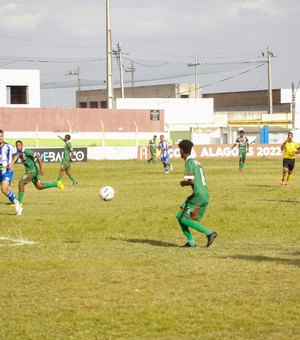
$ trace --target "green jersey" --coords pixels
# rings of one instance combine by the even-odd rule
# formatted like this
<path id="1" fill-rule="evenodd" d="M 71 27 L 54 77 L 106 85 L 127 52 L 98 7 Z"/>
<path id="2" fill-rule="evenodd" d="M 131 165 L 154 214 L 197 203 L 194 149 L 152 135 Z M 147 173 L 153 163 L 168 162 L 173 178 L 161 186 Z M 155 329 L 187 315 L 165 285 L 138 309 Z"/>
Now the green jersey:
<path id="1" fill-rule="evenodd" d="M 35 159 L 37 154 L 35 151 L 28 149 L 25 148 L 22 152 L 19 153 L 19 157 L 22 163 L 24 164 L 26 171 L 33 171 L 37 173 L 38 173 L 38 168 L 36 164 Z"/>
<path id="2" fill-rule="evenodd" d="M 154 140 L 152 138 L 149 142 L 150 152 L 151 154 L 155 154 L 156 152 L 156 144 Z"/>
<path id="3" fill-rule="evenodd" d="M 235 142 L 240 150 L 242 151 L 246 151 L 247 150 L 248 138 L 246 137 L 238 137 Z"/>
<path id="4" fill-rule="evenodd" d="M 190 156 L 186 159 L 185 166 L 185 171 L 184 178 L 185 180 L 192 179 L 194 182 L 193 186 L 192 184 L 193 194 L 194 200 L 200 205 L 208 202 L 209 200 L 209 194 L 208 190 L 205 176 L 204 171 L 200 163 L 196 160 Z"/>
<path id="5" fill-rule="evenodd" d="M 65 143 L 65 146 L 63 152 L 63 161 L 66 162 L 70 162 L 71 158 L 70 154 L 73 149 L 70 141 L 69 141 Z"/>

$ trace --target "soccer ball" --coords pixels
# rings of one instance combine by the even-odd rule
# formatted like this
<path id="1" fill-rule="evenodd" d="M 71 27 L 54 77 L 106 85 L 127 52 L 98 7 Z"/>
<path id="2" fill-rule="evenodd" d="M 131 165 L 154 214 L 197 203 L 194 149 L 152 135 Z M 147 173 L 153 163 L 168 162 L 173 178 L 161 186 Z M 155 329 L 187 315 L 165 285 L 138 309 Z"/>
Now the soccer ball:
<path id="1" fill-rule="evenodd" d="M 104 186 L 100 188 L 99 193 L 101 199 L 105 201 L 109 201 L 113 199 L 115 195 L 115 193 L 114 189 L 110 186 Z"/>

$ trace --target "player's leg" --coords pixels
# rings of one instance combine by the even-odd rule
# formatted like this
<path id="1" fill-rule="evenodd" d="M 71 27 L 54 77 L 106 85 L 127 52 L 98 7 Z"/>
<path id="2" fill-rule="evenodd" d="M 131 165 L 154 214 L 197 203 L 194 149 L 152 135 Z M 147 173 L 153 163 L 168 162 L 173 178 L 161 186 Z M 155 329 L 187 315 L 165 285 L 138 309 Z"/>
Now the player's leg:
<path id="1" fill-rule="evenodd" d="M 280 183 L 282 185 L 284 185 L 285 184 L 287 175 L 288 175 L 289 167 L 287 159 L 284 158 L 283 160 L 283 164 L 282 177 Z"/>
<path id="2" fill-rule="evenodd" d="M 38 190 L 42 190 L 55 187 L 59 187 L 58 186 L 57 182 L 46 182 L 44 183 L 39 180 L 37 180 L 33 181 L 33 182 L 35 186 Z"/>
<path id="3" fill-rule="evenodd" d="M 197 205 L 190 201 L 188 201 L 186 205 L 182 214 L 181 223 L 186 226 L 194 229 L 206 235 L 208 239 L 207 247 L 208 247 L 212 244 L 213 240 L 217 237 L 217 233 L 211 230 L 204 226 L 197 223 L 196 221 L 200 221 L 202 218 L 208 205 L 208 203 L 203 204 L 201 205 Z"/>
<path id="4" fill-rule="evenodd" d="M 25 186 L 32 181 L 36 174 L 31 171 L 27 171 L 22 177 L 19 182 L 18 185 L 18 201 L 22 204 L 25 193 Z"/>
<path id="5" fill-rule="evenodd" d="M 169 172 L 168 166 L 166 162 L 166 158 L 163 156 L 162 158 L 161 156 L 161 161 L 163 165 L 163 167 L 165 171 L 166 174 L 170 173 Z"/>
<path id="6" fill-rule="evenodd" d="M 244 163 L 243 153 L 242 150 L 239 150 L 239 170 L 242 172 L 243 171 Z"/>
<path id="7" fill-rule="evenodd" d="M 66 162 L 63 161 L 61 164 L 59 174 L 57 180 L 57 181 L 61 181 L 62 177 L 64 176 L 65 170 L 67 165 Z"/>
<path id="8" fill-rule="evenodd" d="M 189 246 L 191 247 L 195 247 L 196 245 L 195 241 L 188 227 L 181 222 L 182 214 L 183 214 L 183 210 L 182 209 L 177 213 L 176 218 L 177 219 L 183 233 L 186 237 L 188 242 L 183 246 L 187 247 Z"/>
<path id="9" fill-rule="evenodd" d="M 242 156 L 242 168 L 244 168 L 246 159 L 246 151 L 243 151 Z"/>
<path id="10" fill-rule="evenodd" d="M 285 187 L 288 187 L 289 183 L 290 180 L 292 175 L 295 164 L 295 159 L 291 159 L 290 162 L 287 174 L 287 176 L 286 180 L 284 184 Z"/>
<path id="11" fill-rule="evenodd" d="M 169 160 L 169 154 L 166 158 L 166 162 L 165 160 L 167 167 L 171 170 L 169 171 L 173 171 L 173 167 Z"/>
<path id="12" fill-rule="evenodd" d="M 15 204 L 17 200 L 17 199 L 13 192 L 10 188 L 10 184 L 9 180 L 3 180 L 1 183 L 1 190 L 4 195 L 9 199 L 11 203 Z"/>
<path id="13" fill-rule="evenodd" d="M 13 170 L 9 170 L 11 171 L 7 171 L 6 173 L 1 175 L 1 190 L 4 195 L 9 199 L 12 204 L 14 204 L 15 208 L 17 214 L 21 214 L 23 209 L 22 208 L 20 205 L 20 204 L 15 195 L 11 189 L 11 185 L 10 187 L 13 177 Z"/>
<path id="14" fill-rule="evenodd" d="M 151 152 L 151 157 L 149 163 L 151 163 L 155 164 L 156 160 L 156 154 L 153 152 Z"/>
<path id="15" fill-rule="evenodd" d="M 65 172 L 68 176 L 72 182 L 72 183 L 75 187 L 78 183 L 78 182 L 72 174 L 70 170 L 70 166 L 66 168 Z"/>

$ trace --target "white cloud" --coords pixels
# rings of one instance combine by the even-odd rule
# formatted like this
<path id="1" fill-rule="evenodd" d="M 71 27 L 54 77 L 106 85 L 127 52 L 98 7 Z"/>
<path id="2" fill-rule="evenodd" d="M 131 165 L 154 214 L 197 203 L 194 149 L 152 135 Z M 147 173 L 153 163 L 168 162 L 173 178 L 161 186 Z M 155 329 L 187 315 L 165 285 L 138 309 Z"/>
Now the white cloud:
<path id="1" fill-rule="evenodd" d="M 20 3 L 11 2 L 0 5 L 0 25 L 1 29 L 13 32 L 22 32 L 31 31 L 37 29 L 45 14 L 45 10 L 41 9 L 34 11 L 30 11 L 30 5 L 28 9 L 24 4 Z"/>

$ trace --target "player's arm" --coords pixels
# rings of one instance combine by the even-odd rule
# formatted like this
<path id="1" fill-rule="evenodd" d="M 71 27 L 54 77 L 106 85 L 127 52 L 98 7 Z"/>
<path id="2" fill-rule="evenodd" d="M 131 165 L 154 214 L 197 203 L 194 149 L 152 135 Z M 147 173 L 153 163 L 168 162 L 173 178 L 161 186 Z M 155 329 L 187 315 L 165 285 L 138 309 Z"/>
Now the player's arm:
<path id="1" fill-rule="evenodd" d="M 285 146 L 287 142 L 287 139 L 286 141 L 282 143 L 281 147 L 281 151 L 283 151 L 285 148 Z"/>
<path id="2" fill-rule="evenodd" d="M 180 180 L 180 184 L 182 187 L 186 186 L 190 186 L 194 184 L 194 180 L 192 179 L 186 179 L 181 181 Z"/>
<path id="3" fill-rule="evenodd" d="M 236 144 L 235 142 L 231 148 L 232 150 L 235 146 L 236 148 L 237 143 Z"/>
<path id="4" fill-rule="evenodd" d="M 56 136 L 61 139 L 63 141 L 65 141 L 64 138 L 58 135 Z"/>
<path id="5" fill-rule="evenodd" d="M 72 162 L 73 158 L 75 158 L 75 154 L 73 149 L 71 149 L 70 152 L 70 159 Z"/>
<path id="6" fill-rule="evenodd" d="M 7 166 L 7 169 L 11 170 L 11 168 L 12 170 L 15 163 L 16 163 L 19 158 L 20 155 L 18 154 L 16 154 L 13 159 L 11 163 Z"/>

